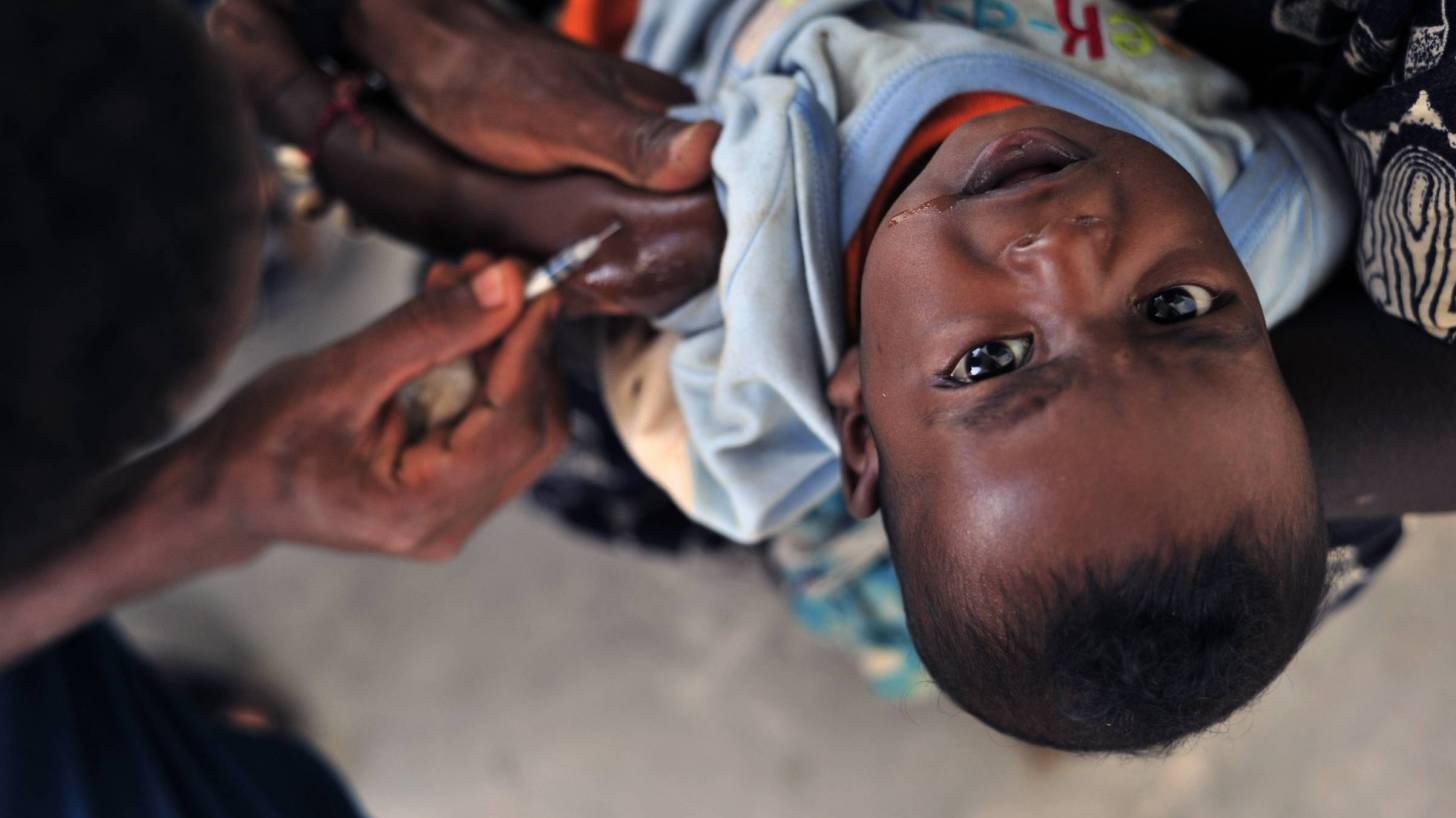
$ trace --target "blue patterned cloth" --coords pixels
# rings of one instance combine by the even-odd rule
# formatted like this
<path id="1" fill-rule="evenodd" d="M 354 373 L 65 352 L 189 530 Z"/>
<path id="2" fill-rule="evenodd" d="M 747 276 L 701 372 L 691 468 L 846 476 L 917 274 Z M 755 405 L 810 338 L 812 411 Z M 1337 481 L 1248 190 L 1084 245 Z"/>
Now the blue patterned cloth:
<path id="1" fill-rule="evenodd" d="M 780 578 L 795 616 L 806 629 L 851 655 L 876 694 L 888 698 L 918 698 L 933 695 L 936 689 L 911 642 L 898 580 L 888 554 L 888 543 L 879 517 L 859 521 L 850 516 L 838 492 L 789 530 L 768 544 L 769 559 Z"/>

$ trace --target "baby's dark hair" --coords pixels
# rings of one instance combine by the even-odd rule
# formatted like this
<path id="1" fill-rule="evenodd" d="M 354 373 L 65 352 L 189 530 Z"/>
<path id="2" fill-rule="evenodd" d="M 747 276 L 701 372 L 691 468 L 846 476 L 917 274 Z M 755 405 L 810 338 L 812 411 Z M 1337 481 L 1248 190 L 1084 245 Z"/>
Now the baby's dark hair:
<path id="1" fill-rule="evenodd" d="M 233 259 L 249 228 L 250 139 L 224 70 L 212 53 L 198 25 L 175 0 L 8 0 L 0 5 L 0 257 L 4 264 L 0 330 L 0 545 L 0 565 L 10 542 L 31 527 L 61 495 L 167 428 L 171 403 L 208 357 L 236 287 Z"/>
<path id="2" fill-rule="evenodd" d="M 1325 588 L 1327 529 L 1314 501 L 1308 511 L 1263 531 L 1245 518 L 1208 543 L 1171 542 L 1157 553 L 1121 562 L 1091 562 L 1064 575 L 948 581 L 953 572 L 898 562 L 912 639 L 929 671 L 945 694 L 990 727 L 1026 742 L 1072 752 L 1161 753 L 1219 723 L 1259 695 L 1285 668 L 1312 629 Z M 905 532 L 897 529 L 892 503 L 886 502 L 886 522 L 893 544 Z"/>

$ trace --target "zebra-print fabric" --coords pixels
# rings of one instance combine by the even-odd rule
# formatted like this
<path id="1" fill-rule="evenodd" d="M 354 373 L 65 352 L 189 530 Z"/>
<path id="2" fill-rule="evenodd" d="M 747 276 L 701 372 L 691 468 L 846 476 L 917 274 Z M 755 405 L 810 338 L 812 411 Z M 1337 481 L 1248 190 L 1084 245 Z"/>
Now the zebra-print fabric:
<path id="1" fill-rule="evenodd" d="M 1456 337 L 1456 315 L 1453 311 L 1453 285 L 1456 281 L 1451 265 L 1456 215 L 1456 169 L 1444 155 L 1416 144 L 1401 148 L 1383 167 L 1378 194 L 1368 199 L 1360 234 L 1359 259 L 1367 290 L 1373 299 L 1388 312 L 1419 323 L 1449 341 Z"/>
<path id="2" fill-rule="evenodd" d="M 1355 256 L 1368 293 L 1383 310 L 1418 325 L 1447 343 L 1456 343 L 1456 273 L 1451 269 L 1456 247 L 1456 99 L 1456 48 L 1452 48 L 1451 22 L 1456 16 L 1456 0 L 1131 0 L 1185 42 L 1242 74 L 1263 102 L 1313 108 L 1337 131 L 1353 180 L 1361 196 L 1362 222 Z"/>

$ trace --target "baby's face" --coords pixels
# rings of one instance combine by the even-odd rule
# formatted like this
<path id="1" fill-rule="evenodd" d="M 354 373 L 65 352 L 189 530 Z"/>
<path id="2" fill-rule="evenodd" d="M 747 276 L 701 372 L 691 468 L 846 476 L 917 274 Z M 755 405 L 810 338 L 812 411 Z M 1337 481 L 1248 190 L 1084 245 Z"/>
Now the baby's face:
<path id="1" fill-rule="evenodd" d="M 1147 142 L 1052 109 L 1027 106 L 974 120 L 954 133 L 890 209 L 872 241 L 863 284 L 861 372 L 865 412 L 883 471 L 893 468 L 907 514 L 943 533 L 938 542 L 985 544 L 936 559 L 1034 561 L 1064 559 L 1068 550 L 1121 554 L 1180 533 L 1191 540 L 1227 527 L 1232 510 L 1270 510 L 1307 496 L 1312 478 L 1303 430 L 1275 364 L 1255 291 L 1203 192 L 1177 163 Z"/>

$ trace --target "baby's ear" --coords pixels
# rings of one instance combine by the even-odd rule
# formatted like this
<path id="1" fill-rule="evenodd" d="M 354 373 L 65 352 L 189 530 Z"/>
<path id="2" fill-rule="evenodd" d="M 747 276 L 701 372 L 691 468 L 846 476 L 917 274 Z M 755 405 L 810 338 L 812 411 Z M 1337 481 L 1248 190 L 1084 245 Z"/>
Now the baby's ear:
<path id="1" fill-rule="evenodd" d="M 860 349 L 856 344 L 845 352 L 827 387 L 827 398 L 833 410 L 841 451 L 841 471 L 843 488 L 850 513 L 859 518 L 869 517 L 879 510 L 878 484 L 879 480 L 879 460 L 877 447 L 864 410 L 860 364 Z"/>

